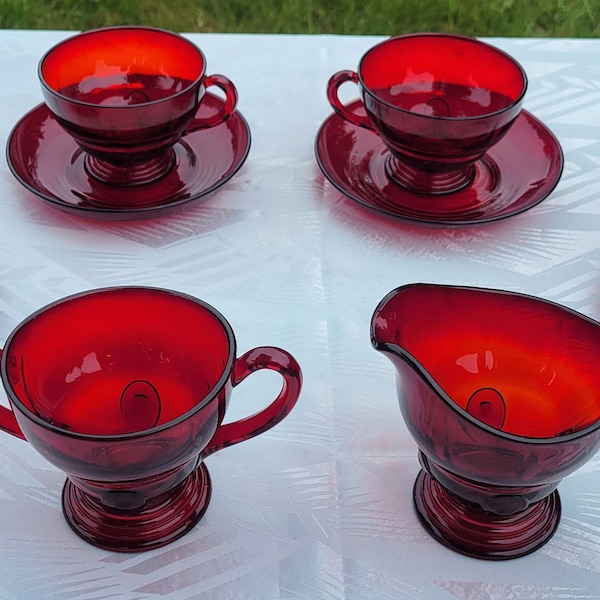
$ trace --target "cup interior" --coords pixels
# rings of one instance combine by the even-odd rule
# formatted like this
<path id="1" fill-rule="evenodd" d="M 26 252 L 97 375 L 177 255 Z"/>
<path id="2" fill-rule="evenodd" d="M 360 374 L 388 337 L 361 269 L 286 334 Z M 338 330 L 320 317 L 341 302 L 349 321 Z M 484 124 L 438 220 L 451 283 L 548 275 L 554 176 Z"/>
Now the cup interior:
<path id="1" fill-rule="evenodd" d="M 556 438 L 583 430 L 600 423 L 600 368 L 600 341 L 598 324 L 562 307 L 530 297 L 496 291 L 438 286 L 408 286 L 383 306 L 375 321 L 375 336 L 402 347 L 444 391 L 453 403 L 479 420 L 510 434 L 527 438 Z"/>
<path id="2" fill-rule="evenodd" d="M 525 93 L 527 82 L 523 69 L 513 58 L 492 46 L 474 39 L 442 34 L 418 34 L 392 38 L 372 48 L 363 58 L 359 66 L 359 78 L 366 92 L 386 104 L 418 114 L 430 116 L 457 118 L 474 117 L 491 114 L 505 110 L 521 100 Z"/>
<path id="3" fill-rule="evenodd" d="M 229 325 L 214 309 L 195 299 L 164 290 L 141 288 L 115 288 L 87 293 L 61 301 L 36 313 L 15 330 L 6 345 L 4 358 L 11 400 L 25 413 L 63 430 L 89 435 L 119 435 L 180 420 L 189 412 L 202 407 L 218 394 L 227 381 L 235 355 L 235 342 Z"/>
<path id="4" fill-rule="evenodd" d="M 190 87 L 204 75 L 205 61 L 202 52 L 193 44 L 178 34 L 150 28 L 132 27 L 116 27 L 85 32 L 67 39 L 49 50 L 40 62 L 39 73 L 42 83 L 53 92 L 76 101 L 105 106 L 119 106 L 151 102 L 172 96 Z"/>

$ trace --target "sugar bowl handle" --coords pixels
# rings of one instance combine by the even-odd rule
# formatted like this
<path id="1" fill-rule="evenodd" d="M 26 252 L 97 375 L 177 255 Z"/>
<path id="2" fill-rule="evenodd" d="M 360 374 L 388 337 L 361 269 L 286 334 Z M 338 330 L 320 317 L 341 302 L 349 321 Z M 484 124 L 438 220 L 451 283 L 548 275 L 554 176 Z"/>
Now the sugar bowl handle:
<path id="1" fill-rule="evenodd" d="M 20 426 L 19 426 L 13 411 L 10 409 L 0 405 L 0 429 L 12 435 L 21 439 L 26 440 L 25 436 L 21 430 Z M 0 348 L 0 359 L 2 356 L 2 351 Z"/>
<path id="2" fill-rule="evenodd" d="M 287 351 L 274 347 L 267 346 L 256 348 L 247 352 L 236 360 L 232 377 L 232 386 L 236 386 L 252 373 L 260 369 L 267 369 L 277 371 L 283 377 L 283 385 L 277 397 L 265 408 L 252 415 L 234 422 L 221 425 L 202 453 L 202 457 L 260 434 L 276 425 L 287 416 L 297 402 L 302 386 L 302 372 L 296 360 Z"/>

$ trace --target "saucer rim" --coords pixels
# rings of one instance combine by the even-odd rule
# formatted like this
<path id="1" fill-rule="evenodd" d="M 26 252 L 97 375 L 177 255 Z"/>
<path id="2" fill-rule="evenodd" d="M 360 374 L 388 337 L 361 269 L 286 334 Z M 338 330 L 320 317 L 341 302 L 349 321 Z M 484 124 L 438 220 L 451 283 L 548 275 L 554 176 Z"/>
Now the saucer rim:
<path id="1" fill-rule="evenodd" d="M 56 122 L 56 118 L 52 114 L 46 104 L 42 101 L 24 114 L 13 127 L 7 139 L 5 153 L 7 165 L 15 178 L 22 186 L 36 197 L 54 208 L 70 214 L 98 220 L 130 220 L 154 218 L 166 215 L 206 198 L 215 192 L 233 178 L 246 162 L 251 147 L 252 137 L 248 122 L 241 112 L 236 109 L 227 120 L 211 128 L 213 130 L 222 127 L 229 127 L 233 119 L 237 120 L 237 126 L 242 134 L 236 138 L 236 142 L 242 142 L 243 150 L 234 149 L 234 154 L 241 153 L 238 159 L 232 161 L 225 175 L 213 184 L 189 196 L 170 202 L 138 207 L 99 206 L 90 206 L 73 204 L 46 189 L 35 185 L 35 177 L 24 177 L 22 169 L 18 169 L 11 154 L 11 149 L 17 136 L 33 116 L 40 113 L 47 119 Z M 210 92 L 206 92 L 205 96 L 218 105 L 225 103 L 222 98 Z M 202 135 L 203 129 L 189 133 L 184 139 L 194 136 Z M 67 133 L 59 129 L 59 134 L 69 138 Z M 73 140 L 76 153 L 78 148 Z"/>
<path id="2" fill-rule="evenodd" d="M 561 179 L 565 163 L 564 152 L 558 139 L 552 131 L 539 119 L 526 109 L 522 109 L 516 119 L 536 124 L 541 127 L 553 143 L 555 153 L 548 159 L 547 163 L 557 162 L 556 177 L 552 180 L 548 180 L 542 187 L 542 191 L 535 194 L 525 205 L 513 210 L 507 210 L 521 199 L 521 194 L 514 198 L 497 213 L 474 218 L 467 211 L 464 218 L 447 219 L 447 215 L 442 215 L 438 218 L 416 215 L 403 212 L 403 207 L 399 205 L 399 211 L 392 211 L 375 205 L 363 198 L 358 189 L 347 180 L 336 176 L 337 172 L 332 175 L 327 169 L 319 147 L 323 145 L 324 133 L 327 127 L 337 120 L 343 121 L 352 132 L 363 129 L 347 121 L 335 112 L 331 113 L 321 124 L 315 137 L 314 152 L 317 163 L 323 175 L 345 198 L 381 216 L 385 216 L 392 219 L 432 226 L 470 226 L 499 221 L 522 213 L 536 206 L 548 197 L 554 190 Z M 374 137 L 373 149 L 386 151 L 383 143 L 375 133 L 371 132 Z M 350 107 L 360 105 L 360 99 L 349 102 Z M 498 143 L 510 141 L 510 128 L 504 139 Z"/>

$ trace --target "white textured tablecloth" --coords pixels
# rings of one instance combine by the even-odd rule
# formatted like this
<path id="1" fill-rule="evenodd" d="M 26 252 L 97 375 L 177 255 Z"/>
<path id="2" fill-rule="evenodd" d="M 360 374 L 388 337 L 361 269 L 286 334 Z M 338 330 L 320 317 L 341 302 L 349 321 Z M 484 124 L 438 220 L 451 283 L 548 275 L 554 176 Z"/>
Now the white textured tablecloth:
<path id="1" fill-rule="evenodd" d="M 342 197 L 321 175 L 312 152 L 316 131 L 331 111 L 325 96 L 326 81 L 337 69 L 356 68 L 359 59 L 378 37 L 215 35 L 189 35 L 207 54 L 208 72 L 228 75 L 239 89 L 239 107 L 252 129 L 252 147 L 246 164 L 229 183 L 203 204 L 159 220 L 116 224 L 88 221 L 56 211 L 22 188 L 0 158 L 0 338 L 3 342 L 19 321 L 45 304 L 77 291 L 112 285 L 154 285 L 184 291 L 208 301 L 225 314 L 234 328 L 240 352 L 262 343 L 282 346 L 296 356 L 304 371 L 305 387 L 297 407 L 283 423 L 261 436 L 207 458 L 214 495 L 206 515 L 190 534 L 163 549 L 139 554 L 112 553 L 89 546 L 72 533 L 61 515 L 60 494 L 65 476 L 49 465 L 26 443 L 0 433 L 0 599 L 279 599 L 581 599 L 600 598 L 600 455 L 559 485 L 564 515 L 555 537 L 539 551 L 522 559 L 494 563 L 467 558 L 438 545 L 421 527 L 412 508 L 411 486 L 418 471 L 417 448 L 405 428 L 396 402 L 393 365 L 369 345 L 369 321 L 377 302 L 396 285 L 419 281 L 475 285 L 524 292 L 556 301 L 600 319 L 600 40 L 490 39 L 522 62 L 530 80 L 525 105 L 557 135 L 565 153 L 565 169 L 557 189 L 538 206 L 520 215 L 479 227 L 433 228 L 380 217 Z M 3 145 L 17 119 L 41 101 L 36 65 L 44 52 L 67 33 L 0 31 L 0 134 Z M 273 373 L 258 373 L 233 391 L 231 419 L 260 407 L 274 396 L 280 382 Z"/>

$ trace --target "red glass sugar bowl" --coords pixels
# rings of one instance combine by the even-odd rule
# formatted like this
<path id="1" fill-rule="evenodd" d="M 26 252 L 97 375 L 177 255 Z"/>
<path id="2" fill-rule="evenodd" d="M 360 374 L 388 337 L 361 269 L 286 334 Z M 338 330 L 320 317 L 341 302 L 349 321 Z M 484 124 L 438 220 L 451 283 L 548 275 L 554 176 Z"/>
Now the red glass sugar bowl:
<path id="1" fill-rule="evenodd" d="M 416 33 L 390 38 L 372 47 L 361 58 L 357 71 L 345 70 L 335 73 L 328 82 L 327 93 L 330 104 L 339 115 L 357 126 L 373 130 L 390 151 L 385 170 L 392 181 L 412 191 L 429 195 L 455 192 L 469 185 L 475 177 L 474 163 L 505 135 L 520 112 L 527 86 L 525 70 L 512 57 L 490 44 L 463 36 L 435 33 Z M 338 87 L 347 82 L 358 84 L 364 112 L 350 109 L 338 98 Z"/>
<path id="2" fill-rule="evenodd" d="M 418 516 L 429 533 L 440 542 L 461 553 L 480 558 L 500 560 L 519 557 L 532 552 L 548 541 L 560 523 L 561 506 L 557 488 L 561 480 L 588 461 L 600 447 L 600 323 L 553 302 L 514 292 L 432 284 L 410 284 L 392 291 L 378 304 L 371 321 L 372 344 L 392 361 L 397 371 L 397 392 L 404 420 L 418 447 L 422 469 L 416 480 L 413 496 Z"/>
<path id="3" fill-rule="evenodd" d="M 118 287 L 89 291 L 52 303 L 27 318 L 11 333 L 2 352 L 1 373 L 11 408 L 0 407 L 0 428 L 31 443 L 42 456 L 68 476 L 63 491 L 63 512 L 71 528 L 90 544 L 116 551 L 141 551 L 163 546 L 190 531 L 207 509 L 212 487 L 204 457 L 264 432 L 287 416 L 298 400 L 302 379 L 300 367 L 289 353 L 277 347 L 256 347 L 237 358 L 235 337 L 231 326 L 215 308 L 196 298 L 169 290 L 139 287 Z M 232 389 L 259 368 L 280 372 L 284 383 L 277 397 L 265 408 L 241 420 L 223 424 Z"/>

